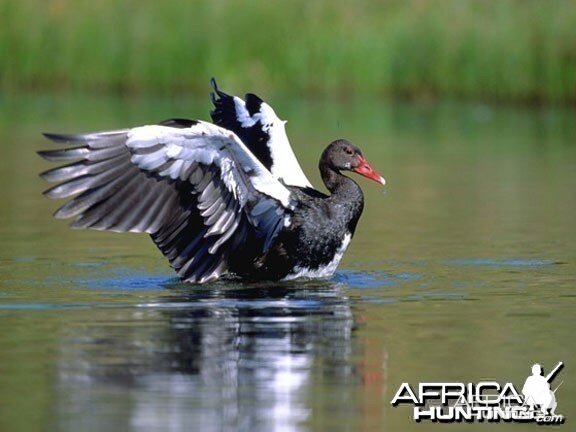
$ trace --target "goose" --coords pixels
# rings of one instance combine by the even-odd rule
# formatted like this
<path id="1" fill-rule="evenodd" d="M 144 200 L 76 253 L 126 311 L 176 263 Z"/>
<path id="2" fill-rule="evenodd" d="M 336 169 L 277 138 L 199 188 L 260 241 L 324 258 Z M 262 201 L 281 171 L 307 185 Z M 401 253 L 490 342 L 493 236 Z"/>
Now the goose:
<path id="1" fill-rule="evenodd" d="M 37 152 L 46 160 L 65 164 L 39 174 L 44 180 L 57 184 L 43 193 L 50 199 L 69 199 L 53 214 L 57 218 L 74 218 L 70 227 L 121 232 L 147 233 L 181 279 L 193 283 L 205 283 L 225 277 L 251 281 L 273 281 L 303 278 L 325 278 L 333 275 L 353 236 L 364 206 L 364 197 L 359 185 L 342 172 L 354 172 L 383 185 L 385 181 L 369 164 L 358 147 L 343 138 L 332 141 L 322 153 L 319 163 L 320 174 L 329 194 L 315 190 L 299 165 L 286 135 L 285 124 L 268 104 L 250 92 L 243 99 L 223 92 L 212 77 L 212 122 L 174 118 L 152 125 L 82 134 L 43 133 L 45 137 L 65 147 Z"/>

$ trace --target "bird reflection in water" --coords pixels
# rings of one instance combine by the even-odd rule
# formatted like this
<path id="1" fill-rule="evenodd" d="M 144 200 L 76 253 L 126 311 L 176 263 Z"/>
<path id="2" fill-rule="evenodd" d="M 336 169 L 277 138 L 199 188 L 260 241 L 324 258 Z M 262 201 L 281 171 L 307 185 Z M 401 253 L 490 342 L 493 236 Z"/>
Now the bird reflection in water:
<path id="1" fill-rule="evenodd" d="M 62 338 L 58 375 L 59 387 L 59 429 L 70 430 L 142 430 L 299 430 L 319 412 L 344 418 L 358 412 L 358 390 L 361 379 L 353 359 L 358 350 L 354 336 L 354 321 L 349 300 L 343 292 L 344 284 L 317 280 L 306 284 L 246 287 L 242 285 L 216 284 L 209 289 L 184 287 L 177 283 L 160 299 L 130 308 L 104 309 L 98 314 L 91 314 L 88 322 L 69 330 Z"/>

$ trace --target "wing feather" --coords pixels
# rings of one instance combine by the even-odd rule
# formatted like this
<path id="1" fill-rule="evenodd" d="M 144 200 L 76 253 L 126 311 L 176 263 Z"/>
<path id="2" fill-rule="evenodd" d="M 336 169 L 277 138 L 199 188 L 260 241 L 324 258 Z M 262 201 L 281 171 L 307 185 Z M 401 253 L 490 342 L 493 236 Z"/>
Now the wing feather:
<path id="1" fill-rule="evenodd" d="M 213 122 L 217 125 L 234 132 L 263 165 L 271 172 L 274 177 L 288 185 L 304 187 L 312 187 L 301 168 L 294 154 L 285 131 L 285 121 L 278 118 L 272 107 L 253 94 L 245 94 L 245 101 L 239 97 L 230 95 L 220 90 L 212 77 L 211 84 L 214 91 L 211 96 L 215 109 L 210 112 Z"/>
<path id="2" fill-rule="evenodd" d="M 174 120 L 162 124 L 114 131 L 75 135 L 45 134 L 54 141 L 73 145 L 69 148 L 44 151 L 39 154 L 48 160 L 69 163 L 42 173 L 44 179 L 58 184 L 44 193 L 50 198 L 72 198 L 54 213 L 57 218 L 74 218 L 71 227 L 126 232 L 147 232 L 183 279 L 195 282 L 205 282 L 216 278 L 226 271 L 229 255 L 251 238 L 267 248 L 292 210 L 290 191 L 277 180 L 251 153 L 234 133 L 206 122 Z"/>

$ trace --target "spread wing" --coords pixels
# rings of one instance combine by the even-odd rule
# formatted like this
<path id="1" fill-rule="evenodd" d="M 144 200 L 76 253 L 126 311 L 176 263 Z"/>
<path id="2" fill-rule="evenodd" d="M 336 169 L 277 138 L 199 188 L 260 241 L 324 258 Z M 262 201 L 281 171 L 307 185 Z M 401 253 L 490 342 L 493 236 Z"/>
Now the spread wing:
<path id="1" fill-rule="evenodd" d="M 290 216 L 291 193 L 254 157 L 234 133 L 209 123 L 189 120 L 171 120 L 158 125 L 82 135 L 45 134 L 49 138 L 59 143 L 73 143 L 73 147 L 40 152 L 41 156 L 51 161 L 72 163 L 44 172 L 41 176 L 45 179 L 59 184 L 44 193 L 50 198 L 72 198 L 55 213 L 56 218 L 75 218 L 70 226 L 120 232 L 145 232 L 151 234 L 153 240 L 182 278 L 194 282 L 203 282 L 215 279 L 227 270 L 229 256 L 248 241 L 259 246 L 262 252 L 266 251 L 280 229 Z"/>
<path id="2" fill-rule="evenodd" d="M 293 152 L 285 131 L 285 121 L 279 119 L 271 107 L 254 94 L 246 94 L 244 100 L 236 96 L 231 96 L 218 89 L 216 82 L 212 78 L 211 83 L 215 93 L 211 93 L 212 101 L 216 108 L 210 113 L 214 123 L 237 134 L 250 150 L 271 173 L 276 179 L 281 180 L 287 185 L 305 187 L 312 187 L 302 170 Z"/>

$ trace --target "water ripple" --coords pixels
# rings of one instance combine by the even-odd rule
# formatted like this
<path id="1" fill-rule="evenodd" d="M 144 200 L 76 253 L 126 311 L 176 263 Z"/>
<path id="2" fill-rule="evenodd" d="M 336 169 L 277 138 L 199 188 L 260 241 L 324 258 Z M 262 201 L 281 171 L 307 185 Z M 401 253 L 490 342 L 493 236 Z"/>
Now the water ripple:
<path id="1" fill-rule="evenodd" d="M 499 259 L 479 258 L 477 259 L 461 259 L 444 261 L 445 264 L 463 266 L 483 266 L 506 267 L 535 267 L 553 265 L 558 263 L 552 260 L 544 259 Z"/>

